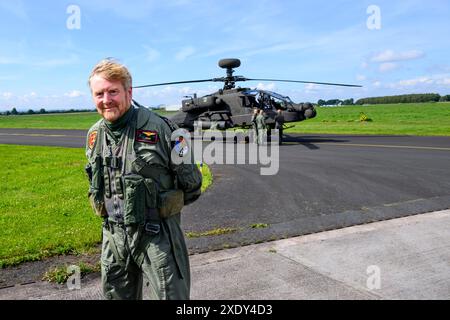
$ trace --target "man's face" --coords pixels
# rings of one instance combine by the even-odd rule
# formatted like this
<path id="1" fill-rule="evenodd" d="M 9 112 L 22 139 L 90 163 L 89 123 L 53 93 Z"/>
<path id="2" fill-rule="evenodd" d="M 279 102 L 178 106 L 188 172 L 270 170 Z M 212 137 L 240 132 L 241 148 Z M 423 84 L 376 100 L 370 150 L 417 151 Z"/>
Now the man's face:
<path id="1" fill-rule="evenodd" d="M 95 75 L 91 78 L 90 83 L 93 100 L 96 106 L 98 113 L 107 121 L 113 122 L 119 119 L 129 108 L 131 104 L 132 92 L 131 86 L 127 91 L 125 89 L 120 81 L 111 81 L 107 80 L 100 75 Z"/>

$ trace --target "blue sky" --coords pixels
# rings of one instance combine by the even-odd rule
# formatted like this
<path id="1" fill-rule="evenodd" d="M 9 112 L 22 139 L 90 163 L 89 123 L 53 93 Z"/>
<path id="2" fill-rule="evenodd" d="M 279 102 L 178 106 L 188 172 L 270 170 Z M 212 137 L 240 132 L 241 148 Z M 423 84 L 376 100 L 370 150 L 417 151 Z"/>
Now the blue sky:
<path id="1" fill-rule="evenodd" d="M 217 77 L 223 76 L 225 72 L 216 65 L 220 58 L 240 58 L 242 63 L 235 74 L 253 78 L 273 78 L 361 84 L 364 88 L 349 88 L 269 82 L 241 82 L 240 86 L 265 88 L 289 96 L 296 102 L 338 98 L 342 99 L 397 94 L 433 92 L 450 95 L 450 6 L 447 0 L 411 1 L 395 1 L 373 0 L 369 1 L 229 0 L 225 1 L 207 0 L 128 1 L 122 0 L 41 1 L 21 0 L 0 0 L 0 111 L 19 109 L 45 109 L 94 108 L 86 80 L 94 64 L 105 57 L 114 57 L 127 65 L 132 73 L 134 85 Z M 221 87 L 219 83 L 179 85 L 134 90 L 134 98 L 146 105 L 179 105 L 183 96 L 195 92 L 200 95 L 209 93 Z M 374 23 L 374 12 L 367 9 L 374 4 L 380 11 L 378 29 L 368 28 L 368 21 Z M 70 9 L 75 5 L 80 14 Z"/>

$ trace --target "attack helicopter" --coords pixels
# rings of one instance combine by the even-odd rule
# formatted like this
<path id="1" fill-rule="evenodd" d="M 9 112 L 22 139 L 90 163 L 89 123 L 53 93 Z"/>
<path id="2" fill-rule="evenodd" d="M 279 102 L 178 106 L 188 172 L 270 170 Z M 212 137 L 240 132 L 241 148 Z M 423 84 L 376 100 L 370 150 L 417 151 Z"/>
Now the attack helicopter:
<path id="1" fill-rule="evenodd" d="M 208 79 L 180 81 L 136 86 L 132 88 L 140 88 L 179 84 L 207 82 L 224 82 L 223 88 L 211 94 L 199 97 L 195 94 L 182 100 L 182 109 L 170 118 L 174 122 L 180 127 L 190 130 L 194 130 L 194 123 L 200 124 L 202 129 L 226 129 L 236 127 L 247 127 L 252 125 L 251 120 L 254 108 L 263 109 L 266 116 L 266 123 L 270 128 L 274 127 L 278 108 L 282 110 L 286 123 L 306 120 L 316 117 L 316 111 L 312 103 L 295 103 L 288 97 L 271 91 L 256 89 L 236 87 L 236 82 L 247 81 L 263 81 L 300 83 L 352 87 L 362 87 L 359 85 L 293 80 L 267 79 L 256 79 L 232 75 L 241 64 L 240 59 L 219 59 L 218 66 L 226 70 L 226 76 Z"/>

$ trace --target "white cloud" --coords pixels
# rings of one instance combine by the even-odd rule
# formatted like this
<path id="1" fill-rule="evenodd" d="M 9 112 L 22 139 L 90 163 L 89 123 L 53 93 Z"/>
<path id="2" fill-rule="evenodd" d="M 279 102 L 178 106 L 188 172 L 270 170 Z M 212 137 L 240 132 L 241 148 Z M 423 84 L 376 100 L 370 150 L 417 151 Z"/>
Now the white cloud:
<path id="1" fill-rule="evenodd" d="M 398 68 L 398 64 L 391 62 L 384 62 L 386 63 L 381 63 L 379 67 L 379 71 L 382 72 L 388 72 L 394 70 Z"/>
<path id="2" fill-rule="evenodd" d="M 368 78 L 364 75 L 356 75 L 356 80 L 361 81 L 363 81 L 367 79 Z"/>
<path id="3" fill-rule="evenodd" d="M 435 82 L 439 85 L 450 85 L 450 77 L 447 78 L 441 79 L 440 79 Z"/>
<path id="4" fill-rule="evenodd" d="M 3 92 L 1 95 L 1 97 L 7 100 L 11 98 L 13 95 L 11 92 Z"/>
<path id="5" fill-rule="evenodd" d="M 19 63 L 22 63 L 22 60 L 17 58 L 6 57 L 4 56 L 0 56 L 0 65 L 21 64 Z"/>
<path id="6" fill-rule="evenodd" d="M 195 48 L 191 46 L 186 46 L 188 47 L 183 47 L 180 51 L 176 53 L 175 58 L 178 61 L 182 61 L 186 59 L 187 57 L 191 56 L 196 52 Z"/>
<path id="7" fill-rule="evenodd" d="M 155 49 L 144 45 L 144 47 L 146 50 L 146 55 L 147 61 L 152 62 L 153 62 L 159 59 L 160 55 L 160 53 L 159 51 Z"/>
<path id="8" fill-rule="evenodd" d="M 50 59 L 41 61 L 33 62 L 30 64 L 37 67 L 56 67 L 74 64 L 80 61 L 77 55 L 73 54 L 72 53 L 69 57 L 65 58 Z"/>
<path id="9" fill-rule="evenodd" d="M 381 82 L 379 81 L 375 81 L 374 83 L 373 81 L 373 86 L 378 87 L 382 86 L 381 85 Z"/>
<path id="10" fill-rule="evenodd" d="M 431 84 L 434 82 L 431 78 L 424 76 L 426 77 L 421 77 L 413 79 L 403 80 L 399 81 L 398 84 L 401 87 L 410 86 L 414 86 L 418 84 Z"/>
<path id="11" fill-rule="evenodd" d="M 378 62 L 382 63 L 398 61 L 412 60 L 421 58 L 425 56 L 424 52 L 419 50 L 412 50 L 400 52 L 395 52 L 392 50 L 386 50 L 384 51 L 379 53 L 373 56 L 371 59 L 372 62 Z"/>
<path id="12" fill-rule="evenodd" d="M 17 17 L 23 20 L 27 20 L 28 16 L 24 5 L 22 1 L 20 0 L 9 0 L 7 1 L 0 1 L 0 8 L 5 10 Z"/>
<path id="13" fill-rule="evenodd" d="M 438 87 L 444 87 L 446 90 L 450 83 L 450 74 L 436 74 L 434 75 L 427 75 L 414 78 L 410 79 L 406 79 L 391 83 L 387 86 L 393 89 L 399 89 L 410 88 L 408 89 L 414 88 L 418 90 L 422 88 L 433 89 L 438 89 Z"/>
<path id="14" fill-rule="evenodd" d="M 72 98 L 80 97 L 86 95 L 82 92 L 77 90 L 73 90 L 69 92 L 64 94 L 64 96 Z"/>
<path id="15" fill-rule="evenodd" d="M 271 91 L 275 90 L 276 87 L 274 83 L 273 82 L 271 83 L 266 84 L 262 83 L 258 83 L 256 87 L 257 89 Z"/>
<path id="16" fill-rule="evenodd" d="M 156 106 L 160 104 L 169 105 L 181 105 L 181 100 L 186 96 L 192 96 L 195 92 L 198 97 L 213 93 L 219 89 L 219 86 L 215 85 L 210 85 L 205 88 L 197 89 L 193 87 L 189 86 L 176 86 L 168 85 L 170 86 L 158 87 L 144 88 L 134 91 L 133 95 L 136 100 L 146 105 Z"/>

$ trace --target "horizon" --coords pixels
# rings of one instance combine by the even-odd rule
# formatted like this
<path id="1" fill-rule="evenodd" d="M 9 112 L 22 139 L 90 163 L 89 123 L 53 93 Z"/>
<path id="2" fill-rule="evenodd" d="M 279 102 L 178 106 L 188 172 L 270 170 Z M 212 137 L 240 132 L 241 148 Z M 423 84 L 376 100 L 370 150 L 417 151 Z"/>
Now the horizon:
<path id="1" fill-rule="evenodd" d="M 132 4 L 123 0 L 111 2 L 99 0 L 59 1 L 10 0 L 0 2 L 1 27 L 0 48 L 0 112 L 10 111 L 14 107 L 18 110 L 40 110 L 94 108 L 87 83 L 87 79 L 93 66 L 103 58 L 114 57 L 126 65 L 132 74 L 134 86 L 156 83 L 223 77 L 226 73 L 216 65 L 221 58 L 239 58 L 242 63 L 234 74 L 252 78 L 267 78 L 359 84 L 364 88 L 350 88 L 277 82 L 247 81 L 240 86 L 275 91 L 298 102 L 338 99 L 358 99 L 368 97 L 427 93 L 450 94 L 450 44 L 445 41 L 450 31 L 450 8 L 445 0 L 420 1 L 412 0 L 393 3 L 385 0 L 353 2 L 342 0 L 331 3 L 323 1 L 291 1 L 261 0 L 214 2 L 203 0 L 174 0 L 165 2 L 138 0 Z M 192 84 L 133 89 L 134 98 L 145 106 L 180 106 L 183 96 L 195 93 L 200 97 L 221 89 L 221 83 Z"/>

